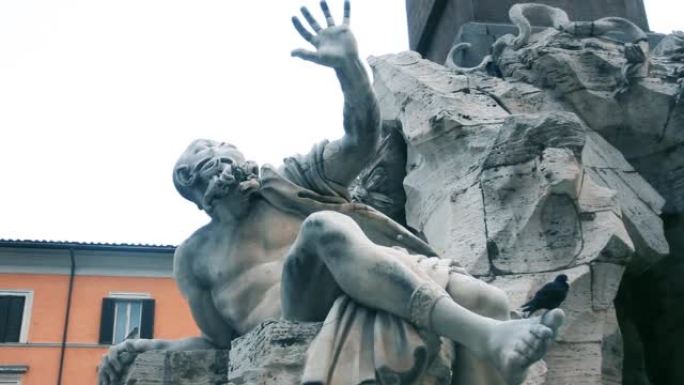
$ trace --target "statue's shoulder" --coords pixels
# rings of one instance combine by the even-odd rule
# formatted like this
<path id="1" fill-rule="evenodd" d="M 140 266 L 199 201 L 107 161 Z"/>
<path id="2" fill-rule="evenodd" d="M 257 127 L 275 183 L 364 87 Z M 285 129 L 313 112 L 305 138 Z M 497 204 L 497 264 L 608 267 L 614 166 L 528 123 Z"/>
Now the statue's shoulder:
<path id="1" fill-rule="evenodd" d="M 177 266 L 187 263 L 187 260 L 192 259 L 201 252 L 202 247 L 206 244 L 209 236 L 209 232 L 208 225 L 205 225 L 195 231 L 185 240 L 176 247 L 174 255 L 174 265 Z"/>
<path id="2" fill-rule="evenodd" d="M 199 281 L 196 272 L 196 265 L 198 260 L 202 253 L 203 244 L 207 238 L 208 231 L 205 226 L 196 231 L 188 238 L 176 247 L 174 254 L 173 266 L 174 276 L 180 288 L 184 292 L 190 287 L 197 286 Z"/>

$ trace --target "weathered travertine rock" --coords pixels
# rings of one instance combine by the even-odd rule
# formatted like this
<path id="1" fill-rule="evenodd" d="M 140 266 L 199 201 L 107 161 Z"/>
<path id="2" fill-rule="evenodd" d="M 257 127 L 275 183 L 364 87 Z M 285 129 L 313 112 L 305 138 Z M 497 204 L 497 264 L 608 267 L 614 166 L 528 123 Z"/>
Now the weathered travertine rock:
<path id="1" fill-rule="evenodd" d="M 596 159 L 602 165 L 592 164 L 588 172 L 599 184 L 613 188 L 619 195 L 625 224 L 639 254 L 661 255 L 668 251 L 667 244 L 652 232 L 660 233 L 661 221 L 646 212 L 663 210 L 670 256 L 653 266 L 646 274 L 640 276 L 650 265 L 639 264 L 646 259 L 634 259 L 628 270 L 629 274 L 622 285 L 619 305 L 621 324 L 625 332 L 625 366 L 626 384 L 647 384 L 644 368 L 644 359 L 652 382 L 660 384 L 678 384 L 684 382 L 684 374 L 671 369 L 679 366 L 672 357 L 684 354 L 684 327 L 672 327 L 666 336 L 660 333 L 663 324 L 681 319 L 676 309 L 681 308 L 681 297 L 677 293 L 684 290 L 684 284 L 664 286 L 660 282 L 681 282 L 678 266 L 684 252 L 680 239 L 684 238 L 684 230 L 676 225 L 684 215 L 684 100 L 684 32 L 675 32 L 666 36 L 646 56 L 640 74 L 632 78 L 626 88 L 620 89 L 619 79 L 627 59 L 628 45 L 617 40 L 592 37 L 578 38 L 556 30 L 548 29 L 532 36 L 527 46 L 515 47 L 502 37 L 495 60 L 506 81 L 522 81 L 543 89 L 545 94 L 552 94 L 569 110 L 576 112 L 590 128 L 594 129 L 621 152 L 633 167 L 621 167 L 622 172 L 617 172 L 616 162 Z M 662 299 L 664 306 L 654 306 L 654 298 Z M 642 181 L 638 175 L 642 176 L 658 193 Z M 639 199 L 631 199 L 626 194 Z"/>
<path id="2" fill-rule="evenodd" d="M 309 344 L 321 328 L 321 323 L 297 323 L 280 320 L 282 321 L 266 321 L 247 334 L 233 341 L 232 348 L 230 352 L 230 361 L 228 377 L 231 384 L 288 385 L 299 385 Z"/>
<path id="3" fill-rule="evenodd" d="M 533 34 L 528 45 L 517 49 L 508 45 L 497 58 L 498 66 L 507 80 L 524 81 L 552 93 L 570 109 L 579 115 L 590 127 L 598 132 L 622 152 L 625 156 L 654 187 L 667 199 L 666 212 L 681 212 L 684 204 L 678 189 L 684 184 L 684 176 L 681 172 L 684 157 L 679 149 L 684 145 L 684 104 L 681 97 L 684 74 L 684 64 L 678 54 L 683 44 L 681 35 L 667 35 L 654 50 L 648 66 L 649 70 L 644 76 L 633 79 L 625 92 L 616 94 L 622 68 L 626 61 L 624 44 L 612 40 L 593 37 L 581 39 L 553 29 L 548 29 L 540 33 Z"/>
<path id="4" fill-rule="evenodd" d="M 457 259 L 473 274 L 486 275 L 492 272 L 525 273 L 561 269 L 607 257 L 617 263 L 627 264 L 633 245 L 637 248 L 634 266 L 649 266 L 668 252 L 658 213 L 663 204 L 662 198 L 640 178 L 618 152 L 571 113 L 557 112 L 508 115 L 501 99 L 480 91 L 481 76 L 456 75 L 442 67 L 419 59 L 413 53 L 373 59 L 377 88 L 385 113 L 401 121 L 409 152 L 406 180 L 408 224 L 424 234 L 431 245 L 444 255 Z M 482 115 L 484 109 L 492 110 L 490 114 Z M 488 88 L 496 82 L 488 79 Z"/>
<path id="5" fill-rule="evenodd" d="M 198 351 L 176 352 L 152 351 L 139 355 L 117 384 L 124 385 L 219 385 L 228 384 L 228 350 L 199 350 Z"/>
<path id="6" fill-rule="evenodd" d="M 321 323 L 297 323 L 285 321 L 266 321 L 247 334 L 233 341 L 231 351 L 215 350 L 207 350 L 184 352 L 173 352 L 151 351 L 139 355 L 121 381 L 120 385 L 219 385 L 223 384 L 238 385 L 299 385 L 308 345 L 321 328 Z"/>
<path id="7" fill-rule="evenodd" d="M 520 306 L 544 284 L 561 272 L 570 276 L 571 290 L 563 306 L 568 317 L 547 360 L 548 370 L 546 384 L 588 384 L 619 383 L 622 374 L 621 341 L 613 304 L 623 273 L 628 266 L 634 272 L 645 270 L 667 254 L 668 248 L 659 216 L 664 199 L 640 177 L 618 151 L 573 113 L 563 111 L 564 101 L 553 93 L 519 81 L 506 81 L 478 74 L 456 74 L 443 67 L 423 60 L 411 52 L 371 59 L 377 91 L 384 116 L 400 121 L 407 145 L 407 175 L 403 183 L 407 193 L 406 222 L 421 233 L 439 253 L 462 263 L 473 274 L 480 276 L 508 293 L 513 306 Z M 611 79 L 586 79 L 575 77 L 565 81 L 583 90 L 582 82 L 591 80 L 607 90 L 617 84 Z M 530 81 L 522 75 L 519 80 Z"/>

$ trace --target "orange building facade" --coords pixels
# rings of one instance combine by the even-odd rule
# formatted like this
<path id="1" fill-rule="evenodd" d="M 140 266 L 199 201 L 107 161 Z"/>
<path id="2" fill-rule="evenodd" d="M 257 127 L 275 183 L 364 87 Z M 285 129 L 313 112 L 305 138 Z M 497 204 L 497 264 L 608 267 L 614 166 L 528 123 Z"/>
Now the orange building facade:
<path id="1" fill-rule="evenodd" d="M 95 385 L 97 381 L 97 366 L 102 356 L 112 344 L 127 338 L 157 338 L 172 339 L 200 335 L 187 305 L 178 290 L 172 276 L 173 246 L 90 244 L 58 242 L 0 241 L 0 385 Z"/>

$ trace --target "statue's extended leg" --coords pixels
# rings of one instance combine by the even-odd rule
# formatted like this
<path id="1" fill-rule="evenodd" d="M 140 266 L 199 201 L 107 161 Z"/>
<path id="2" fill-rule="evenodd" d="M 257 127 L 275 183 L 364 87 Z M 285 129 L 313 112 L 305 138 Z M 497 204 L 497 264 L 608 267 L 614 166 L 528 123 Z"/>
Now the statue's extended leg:
<path id="1" fill-rule="evenodd" d="M 322 307 L 309 313 L 326 313 L 334 297 L 335 291 L 340 289 L 356 301 L 369 307 L 384 310 L 409 320 L 418 326 L 427 328 L 464 346 L 479 358 L 488 360 L 496 367 L 508 384 L 519 384 L 524 378 L 527 367 L 542 357 L 556 330 L 562 322 L 562 311 L 551 312 L 545 320 L 535 319 L 507 321 L 500 321 L 479 315 L 458 304 L 440 287 L 427 277 L 409 268 L 402 260 L 401 251 L 373 244 L 351 218 L 335 212 L 317 212 L 306 219 L 286 263 L 283 278 L 283 313 L 286 318 L 300 319 L 306 312 L 292 294 L 299 284 L 288 278 L 288 270 L 299 268 L 311 269 L 311 279 L 324 285 L 326 281 L 333 280 L 336 284 L 331 287 L 312 288 L 314 295 L 324 294 L 316 303 Z M 319 264 L 313 264 L 313 268 L 307 266 L 306 261 L 321 260 L 328 271 Z"/>
<path id="2" fill-rule="evenodd" d="M 452 272 L 446 290 L 453 300 L 467 309 L 480 315 L 501 321 L 508 320 L 510 316 L 510 309 L 507 295 L 501 290 L 474 277 L 456 272 Z M 487 385 L 502 385 L 506 383 L 493 365 L 486 360 L 477 357 L 462 345 L 455 343 L 455 355 L 453 365 L 452 384 Z"/>

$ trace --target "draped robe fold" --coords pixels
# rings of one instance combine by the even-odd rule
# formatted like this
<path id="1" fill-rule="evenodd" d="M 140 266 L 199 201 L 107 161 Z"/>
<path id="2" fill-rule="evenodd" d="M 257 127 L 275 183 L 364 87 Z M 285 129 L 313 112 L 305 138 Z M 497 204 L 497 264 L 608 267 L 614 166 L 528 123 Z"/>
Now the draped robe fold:
<path id="1" fill-rule="evenodd" d="M 368 308 L 357 303 L 347 295 L 341 295 L 334 303 L 328 313 L 321 330 L 310 346 L 302 380 L 304 384 L 342 385 L 379 384 L 399 384 L 406 385 L 423 383 L 430 375 L 436 379 L 451 377 L 448 373 L 432 373 L 439 368 L 450 367 L 450 361 L 436 366 L 437 361 L 449 358 L 452 344 L 425 330 L 419 330 L 408 321 L 389 313 Z M 266 164 L 261 171 L 261 196 L 276 208 L 305 218 L 312 213 L 324 210 L 330 210 L 345 214 L 354 219 L 369 239 L 377 244 L 406 250 L 399 259 L 409 268 L 445 288 L 448 282 L 449 274 L 454 272 L 466 274 L 454 261 L 439 259 L 429 245 L 387 216 L 367 205 L 350 201 L 346 187 L 325 178 L 323 155 L 327 141 L 315 146 L 309 154 L 288 158 L 278 172 Z"/>

